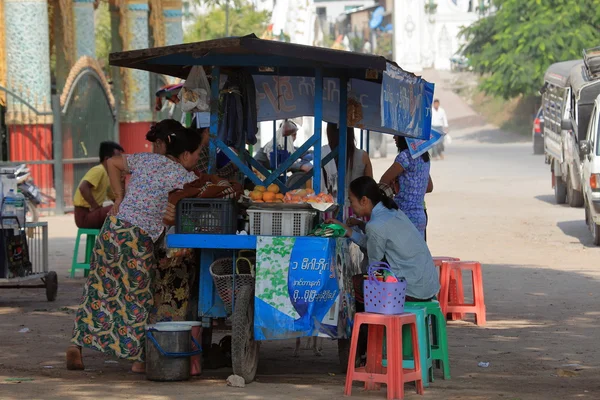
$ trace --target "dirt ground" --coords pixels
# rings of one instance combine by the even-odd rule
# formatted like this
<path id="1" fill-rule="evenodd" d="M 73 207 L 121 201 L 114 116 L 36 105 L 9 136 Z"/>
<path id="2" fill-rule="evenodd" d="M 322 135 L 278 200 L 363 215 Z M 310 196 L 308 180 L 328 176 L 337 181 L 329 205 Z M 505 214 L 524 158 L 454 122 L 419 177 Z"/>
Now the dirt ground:
<path id="1" fill-rule="evenodd" d="M 483 265 L 488 324 L 477 328 L 471 320 L 448 323 L 452 380 L 442 380 L 440 374 L 424 395 L 429 399 L 459 399 L 472 400 L 495 399 L 600 399 L 598 307 L 599 249 L 594 247 L 583 220 L 583 210 L 554 205 L 549 170 L 541 157 L 531 155 L 532 146 L 527 140 L 485 125 L 452 131 L 453 143 L 447 149 L 445 161 L 434 162 L 432 168 L 435 190 L 427 198 L 430 221 L 428 239 L 433 254 L 479 260 Z M 223 384 L 229 370 L 206 371 L 202 377 L 183 383 L 156 383 L 129 372 L 130 363 L 110 359 L 89 351 L 84 353 L 87 371 L 74 373 L 65 369 L 64 354 L 71 332 L 75 307 L 83 285 L 83 279 L 66 279 L 71 257 L 75 228 L 70 217 L 50 217 L 50 268 L 59 272 L 59 294 L 56 303 L 46 303 L 43 290 L 0 290 L 0 399 L 188 399 L 339 399 L 343 397 L 344 376 L 339 372 L 335 342 L 326 341 L 324 357 L 315 357 L 311 351 L 303 351 L 298 359 L 292 357 L 294 341 L 265 343 L 261 350 L 257 381 L 242 389 L 229 388 Z M 462 121 L 475 116 L 442 88 L 437 92 L 450 115 L 459 115 Z M 366 393 L 356 386 L 353 396 L 360 399 L 383 399 L 386 393 Z M 394 159 L 374 160 L 375 170 L 380 174 Z M 407 384 L 407 399 L 420 399 Z M 489 368 L 478 367 L 478 362 L 489 362 Z M 25 326 L 29 333 L 18 333 Z"/>

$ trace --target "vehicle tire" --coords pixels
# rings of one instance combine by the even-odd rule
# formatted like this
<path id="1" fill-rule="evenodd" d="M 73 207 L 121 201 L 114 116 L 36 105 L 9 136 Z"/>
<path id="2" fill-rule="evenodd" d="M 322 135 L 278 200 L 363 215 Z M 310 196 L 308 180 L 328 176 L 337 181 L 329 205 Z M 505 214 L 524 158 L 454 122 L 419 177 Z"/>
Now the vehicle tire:
<path id="1" fill-rule="evenodd" d="M 543 138 L 538 138 L 533 140 L 533 154 L 536 155 L 540 155 L 544 154 L 544 145 Z"/>
<path id="2" fill-rule="evenodd" d="M 260 342 L 254 340 L 254 294 L 252 286 L 242 286 L 235 298 L 233 315 L 232 316 L 232 365 L 234 374 L 243 377 L 247 385 L 254 380 L 257 371 Z"/>
<path id="3" fill-rule="evenodd" d="M 582 207 L 584 202 L 583 195 L 581 191 L 578 191 L 573 188 L 572 185 L 570 177 L 567 180 L 567 197 L 569 206 L 575 208 Z"/>
<path id="4" fill-rule="evenodd" d="M 567 199 L 567 188 L 564 182 L 561 177 L 557 176 L 555 176 L 555 185 L 554 189 L 555 193 L 555 199 L 557 204 L 565 204 Z"/>
<path id="5" fill-rule="evenodd" d="M 27 200 L 25 205 L 26 207 L 26 222 L 31 223 L 39 222 L 39 211 L 36 205 L 34 205 L 31 201 Z"/>
<path id="6" fill-rule="evenodd" d="M 56 300 L 57 295 L 58 285 L 57 273 L 53 271 L 49 271 L 45 277 L 45 282 L 46 294 L 47 300 L 51 302 Z"/>
<path id="7" fill-rule="evenodd" d="M 592 234 L 593 240 L 593 244 L 596 246 L 600 246 L 600 225 L 595 224 L 592 220 L 592 222 L 590 225 L 590 229 Z"/>

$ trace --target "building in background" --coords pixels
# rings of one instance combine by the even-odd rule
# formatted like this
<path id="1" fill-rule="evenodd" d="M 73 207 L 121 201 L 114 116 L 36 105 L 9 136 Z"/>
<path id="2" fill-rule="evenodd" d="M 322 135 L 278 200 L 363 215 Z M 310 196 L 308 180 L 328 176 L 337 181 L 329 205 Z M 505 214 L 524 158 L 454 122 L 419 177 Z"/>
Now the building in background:
<path id="1" fill-rule="evenodd" d="M 34 179 L 43 192 L 51 198 L 50 207 L 60 212 L 72 206 L 72 198 L 75 187 L 87 169 L 96 162 L 99 143 L 104 140 L 119 140 L 128 152 L 150 151 L 144 139 L 151 123 L 159 116 L 153 111 L 154 93 L 157 88 L 167 83 L 168 77 L 147 72 L 106 67 L 107 60 L 97 60 L 100 50 L 105 58 L 108 52 L 137 49 L 183 43 L 182 0 L 112 0 L 106 1 L 84 0 L 0 0 L 0 164 L 29 163 Z"/>

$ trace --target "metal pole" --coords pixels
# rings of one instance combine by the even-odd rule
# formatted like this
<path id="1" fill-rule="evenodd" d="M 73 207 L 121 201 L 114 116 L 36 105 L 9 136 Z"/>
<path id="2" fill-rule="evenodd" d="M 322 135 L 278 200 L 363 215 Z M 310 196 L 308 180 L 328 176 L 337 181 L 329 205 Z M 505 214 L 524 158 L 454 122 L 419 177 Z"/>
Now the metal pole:
<path id="1" fill-rule="evenodd" d="M 215 141 L 217 137 L 218 133 L 219 92 L 220 73 L 220 69 L 217 65 L 212 68 L 211 91 L 211 96 L 210 103 L 211 107 L 210 122 L 210 136 L 209 159 L 209 173 L 212 174 L 216 172 L 216 146 Z"/>
<path id="2" fill-rule="evenodd" d="M 60 99 L 58 95 L 53 95 L 51 99 L 53 118 L 53 128 L 52 126 L 53 141 L 54 181 L 55 193 L 55 214 L 64 214 L 64 185 L 63 144 L 61 118 L 62 113 L 60 103 Z"/>
<path id="3" fill-rule="evenodd" d="M 313 190 L 317 193 L 321 193 L 321 157 L 322 135 L 323 102 L 323 71 L 320 67 L 315 70 L 315 92 L 314 108 L 315 106 L 314 115 L 314 135 L 316 135 L 317 139 L 314 145 L 313 170 Z"/>
<path id="4" fill-rule="evenodd" d="M 364 143 L 363 141 L 364 135 L 364 131 L 362 128 L 360 131 L 360 149 L 363 150 L 364 150 L 364 146 L 363 148 Z"/>
<path id="5" fill-rule="evenodd" d="M 343 76 L 340 79 L 340 91 L 339 114 L 339 133 L 338 156 L 338 186 L 337 201 L 340 206 L 340 212 L 338 216 L 343 218 L 344 214 L 344 205 L 346 197 L 347 153 L 347 144 L 350 139 L 347 133 L 347 88 L 348 84 L 347 77 Z"/>
<path id="6" fill-rule="evenodd" d="M 225 3 L 225 37 L 229 37 L 229 0 L 226 0 Z"/>

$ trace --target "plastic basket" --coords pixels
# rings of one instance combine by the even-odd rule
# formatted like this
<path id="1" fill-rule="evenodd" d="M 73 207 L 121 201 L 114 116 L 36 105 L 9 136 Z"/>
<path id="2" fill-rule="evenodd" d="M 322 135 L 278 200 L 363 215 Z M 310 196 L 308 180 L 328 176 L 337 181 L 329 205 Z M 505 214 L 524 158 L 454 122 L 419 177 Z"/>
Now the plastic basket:
<path id="1" fill-rule="evenodd" d="M 190 198 L 188 199 L 183 199 L 177 204 L 176 225 L 176 233 L 185 234 L 199 233 L 212 234 L 235 234 L 237 229 L 237 205 L 234 199 L 206 199 Z"/>
<path id="2" fill-rule="evenodd" d="M 282 210 L 255 210 L 249 209 L 247 211 L 249 218 L 250 234 L 262 236 L 307 236 L 312 230 L 316 211 L 308 210 L 296 210 L 292 211 Z"/>
<path id="3" fill-rule="evenodd" d="M 233 258 L 222 258 L 213 262 L 210 267 L 210 273 L 213 279 L 217 292 L 222 300 L 228 313 L 232 313 L 233 285 Z M 255 282 L 254 273 L 254 265 L 246 258 L 241 258 L 237 263 L 237 270 L 240 272 L 235 274 L 235 293 L 236 295 L 243 286 L 250 286 L 254 287 Z"/>
<path id="4" fill-rule="evenodd" d="M 404 310 L 406 291 L 406 281 L 402 278 L 396 278 L 399 282 L 383 282 L 378 280 L 374 273 L 378 270 L 386 270 L 393 274 L 387 263 L 374 263 L 369 266 L 368 275 L 368 279 L 364 281 L 363 285 L 364 289 L 364 304 L 366 312 L 388 315 L 402 314 Z"/>

